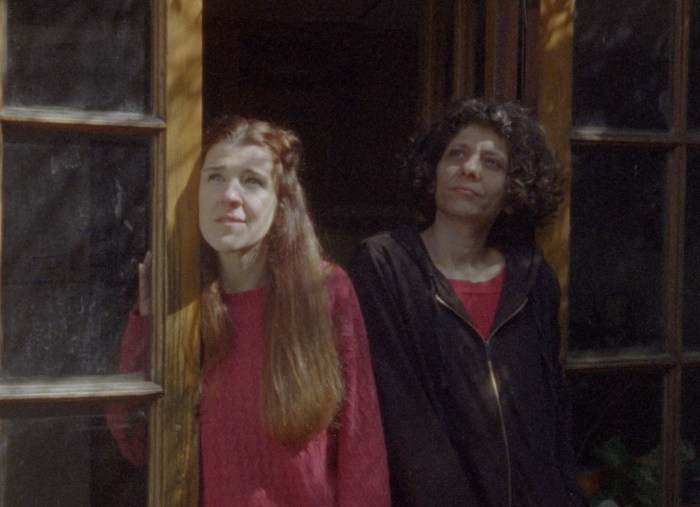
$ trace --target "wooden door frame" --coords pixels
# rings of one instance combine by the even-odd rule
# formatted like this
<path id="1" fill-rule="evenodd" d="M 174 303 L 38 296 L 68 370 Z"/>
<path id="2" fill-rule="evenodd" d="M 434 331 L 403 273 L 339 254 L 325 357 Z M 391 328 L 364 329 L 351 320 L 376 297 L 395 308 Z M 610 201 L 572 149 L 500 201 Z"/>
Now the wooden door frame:
<path id="1" fill-rule="evenodd" d="M 162 386 L 164 394 L 154 404 L 150 413 L 149 506 L 165 505 L 179 507 L 197 505 L 199 500 L 199 437 L 197 419 L 197 405 L 199 397 L 199 271 L 199 238 L 197 216 L 197 165 L 201 148 L 202 120 L 202 78 L 203 66 L 202 27 L 203 9 L 202 0 L 154 0 L 157 23 L 154 38 L 157 58 L 154 96 L 157 113 L 165 119 L 166 127 L 156 143 L 153 212 L 153 230 L 154 268 L 153 279 L 154 321 L 152 350 L 154 382 Z"/>

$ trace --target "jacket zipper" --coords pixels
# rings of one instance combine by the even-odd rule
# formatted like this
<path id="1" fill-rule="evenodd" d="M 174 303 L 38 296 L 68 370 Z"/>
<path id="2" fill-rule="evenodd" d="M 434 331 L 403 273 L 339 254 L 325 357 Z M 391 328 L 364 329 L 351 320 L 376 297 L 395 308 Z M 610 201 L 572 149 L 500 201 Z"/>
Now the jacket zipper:
<path id="1" fill-rule="evenodd" d="M 508 499 L 507 503 L 508 507 L 512 507 L 512 466 L 509 445 L 509 441 L 505 424 L 505 418 L 504 414 L 496 377 L 493 366 L 492 359 L 491 348 L 488 341 L 484 343 L 487 355 L 487 360 L 491 384 L 496 400 L 499 416 L 501 433 L 505 449 L 507 468 L 507 493 Z"/>
<path id="2" fill-rule="evenodd" d="M 507 318 L 503 320 L 499 326 L 492 330 L 487 340 L 482 342 L 486 351 L 490 381 L 497 405 L 499 416 L 501 433 L 504 445 L 507 468 L 507 506 L 512 507 L 512 464 L 503 408 L 492 359 L 490 340 L 500 328 L 517 315 L 523 309 L 527 302 L 527 297 L 520 306 Z M 466 320 L 436 293 L 437 301 L 452 312 L 464 323 L 479 334 L 472 324 Z"/>

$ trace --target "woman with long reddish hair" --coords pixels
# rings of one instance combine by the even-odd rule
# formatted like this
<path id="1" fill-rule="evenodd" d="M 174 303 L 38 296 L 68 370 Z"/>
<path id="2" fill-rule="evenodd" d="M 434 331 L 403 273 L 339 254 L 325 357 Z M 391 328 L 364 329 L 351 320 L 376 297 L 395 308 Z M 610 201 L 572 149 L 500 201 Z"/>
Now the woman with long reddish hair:
<path id="1" fill-rule="evenodd" d="M 301 140 L 292 132 L 267 122 L 237 117 L 218 121 L 205 135 L 200 163 L 199 224 L 202 236 L 201 283 L 202 386 L 200 416 L 202 506 L 389 506 L 388 475 L 384 443 L 366 335 L 355 293 L 346 274 L 340 268 L 324 262 L 297 175 L 302 163 Z M 133 316 L 123 343 L 135 343 L 132 334 L 146 327 L 140 322 L 148 312 L 148 290 L 142 290 L 138 316 Z M 113 431 L 124 453 L 141 461 L 124 432 Z M 139 348 L 122 346 L 122 364 L 134 364 L 132 351 Z M 141 268 L 142 286 L 148 269 L 148 261 Z"/>

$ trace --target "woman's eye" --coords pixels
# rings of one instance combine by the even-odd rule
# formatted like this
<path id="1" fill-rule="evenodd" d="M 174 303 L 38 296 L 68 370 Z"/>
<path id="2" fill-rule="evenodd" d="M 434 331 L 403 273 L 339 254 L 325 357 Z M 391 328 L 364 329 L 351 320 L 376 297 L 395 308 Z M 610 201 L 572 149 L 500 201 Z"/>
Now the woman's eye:
<path id="1" fill-rule="evenodd" d="M 207 181 L 218 182 L 224 181 L 224 176 L 219 173 L 211 172 L 213 173 L 209 173 L 206 179 Z"/>
<path id="2" fill-rule="evenodd" d="M 461 157 L 464 155 L 464 151 L 460 149 L 453 149 L 449 151 L 449 155 L 453 157 Z"/>
<path id="3" fill-rule="evenodd" d="M 260 178 L 256 177 L 248 177 L 244 179 L 243 183 L 247 185 L 256 186 L 262 186 L 264 185 L 264 181 Z"/>
<path id="4" fill-rule="evenodd" d="M 494 158 L 486 158 L 485 160 L 485 164 L 489 167 L 496 169 L 500 169 L 504 168 L 504 167 L 503 163 L 499 160 Z"/>

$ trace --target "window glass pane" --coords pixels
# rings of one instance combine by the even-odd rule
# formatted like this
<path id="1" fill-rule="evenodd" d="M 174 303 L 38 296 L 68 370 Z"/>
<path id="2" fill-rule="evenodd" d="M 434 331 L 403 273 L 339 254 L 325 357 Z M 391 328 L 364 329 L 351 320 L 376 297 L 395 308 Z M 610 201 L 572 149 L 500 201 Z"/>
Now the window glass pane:
<path id="1" fill-rule="evenodd" d="M 577 475 L 579 483 L 587 494 L 591 506 L 597 506 L 604 500 L 614 500 L 619 506 L 661 506 L 660 463 L 662 380 L 659 375 L 633 373 L 590 373 L 572 375 L 571 386 L 573 405 L 573 439 L 577 461 Z"/>
<path id="2" fill-rule="evenodd" d="M 685 269 L 685 279 L 683 296 L 684 306 L 683 320 L 684 336 L 684 342 L 686 346 L 691 346 L 696 348 L 700 346 L 700 262 L 697 261 L 700 257 L 700 149 L 689 150 L 686 185 L 686 226 L 684 259 Z"/>
<path id="3" fill-rule="evenodd" d="M 7 507 L 46 506 L 59 507 L 96 507 L 100 506 L 121 507 L 137 507 L 146 505 L 146 465 L 135 465 L 123 455 L 100 410 L 94 407 L 90 410 L 70 409 L 70 413 L 45 413 L 38 415 L 14 414 L 0 418 L 0 505 Z M 145 410 L 123 412 L 118 430 L 123 434 L 136 431 L 146 436 L 146 423 Z"/>
<path id="4" fill-rule="evenodd" d="M 147 239 L 149 180 L 149 141 L 144 139 L 126 138 L 117 140 L 95 136 L 41 133 L 19 129 L 6 128 L 4 137 L 2 195 L 2 338 L 0 352 L 2 377 L 33 376 L 57 376 L 117 372 L 120 339 L 135 298 L 137 265 L 146 250 Z"/>
<path id="5" fill-rule="evenodd" d="M 150 43 L 150 2 L 131 0 L 115 0 L 107 2 L 99 0 L 51 0 L 9 0 L 5 2 L 7 9 L 6 69 L 4 73 L 5 106 L 63 107 L 84 110 L 113 110 L 129 112 L 146 112 L 150 107 L 149 77 Z"/>
<path id="6" fill-rule="evenodd" d="M 682 381 L 681 445 L 680 449 L 681 457 L 681 496 L 683 505 L 700 505 L 700 413 L 697 409 L 697 404 L 700 399 L 700 368 L 684 369 Z"/>
<path id="7" fill-rule="evenodd" d="M 689 63 L 688 67 L 689 73 L 688 108 L 688 120 L 690 128 L 700 129 L 700 0 L 693 0 L 690 5 L 690 14 Z"/>
<path id="8" fill-rule="evenodd" d="M 662 277 L 663 269 L 665 196 L 665 152 L 606 147 L 580 148 L 574 149 L 573 160 L 570 246 L 569 345 L 573 351 L 584 349 L 659 348 L 663 330 Z"/>
<path id="9" fill-rule="evenodd" d="M 669 126 L 670 102 L 669 69 L 671 40 L 670 33 L 670 19 L 671 7 L 669 2 L 661 0 L 588 0 L 575 3 L 573 77 L 574 84 L 573 101 L 573 124 L 579 126 L 598 126 L 628 128 L 665 129 Z"/>

